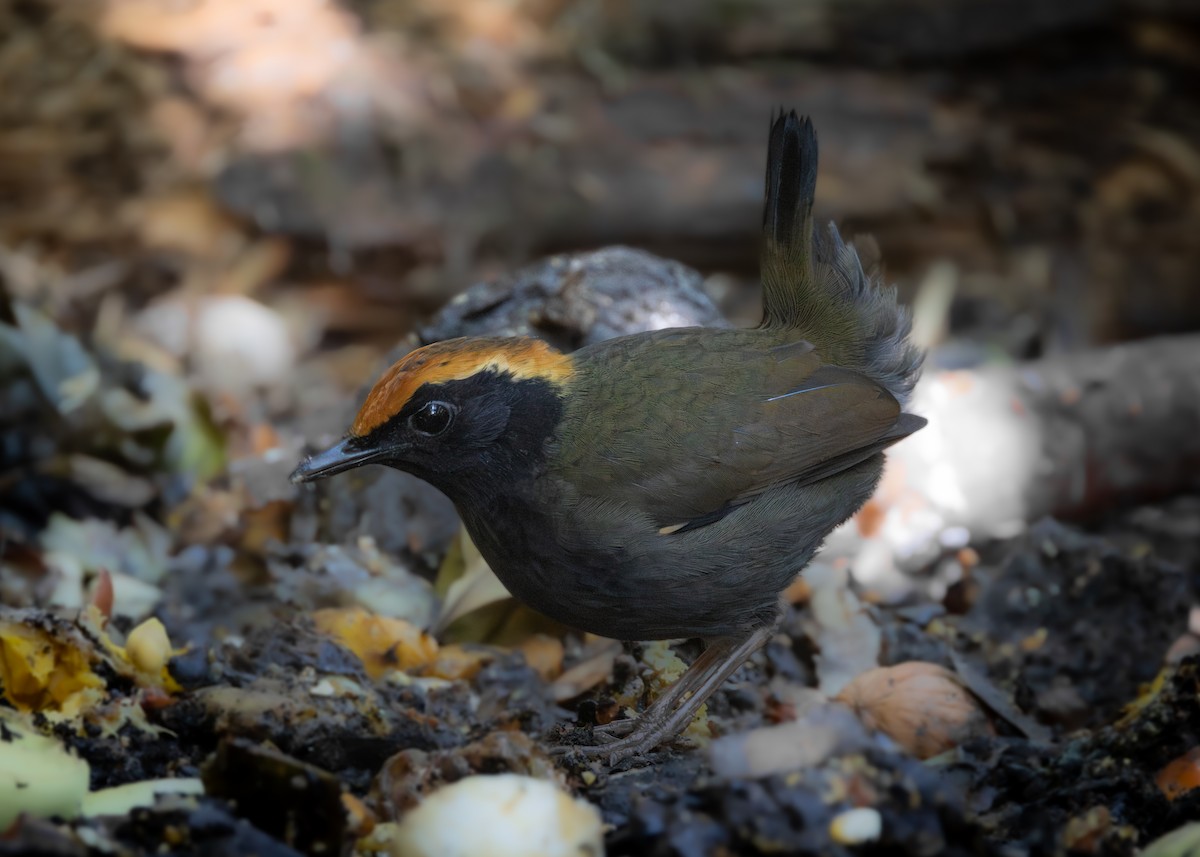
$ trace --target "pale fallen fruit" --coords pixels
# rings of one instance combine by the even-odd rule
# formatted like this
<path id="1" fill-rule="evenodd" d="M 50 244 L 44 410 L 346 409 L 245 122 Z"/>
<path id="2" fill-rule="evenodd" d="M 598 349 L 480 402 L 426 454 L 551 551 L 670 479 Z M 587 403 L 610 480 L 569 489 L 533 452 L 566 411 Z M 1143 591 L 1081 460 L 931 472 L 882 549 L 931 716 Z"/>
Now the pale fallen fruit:
<path id="1" fill-rule="evenodd" d="M 1190 857 L 1200 849 L 1200 822 L 1190 822 L 1162 836 L 1145 846 L 1141 853 L 1142 857 Z"/>
<path id="2" fill-rule="evenodd" d="M 514 774 L 474 775 L 436 791 L 403 818 L 387 845 L 393 857 L 601 857 L 604 852 L 601 818 L 597 810 L 586 802 L 572 798 L 547 781 Z"/>
<path id="3" fill-rule="evenodd" d="M 855 677 L 835 698 L 853 709 L 867 728 L 882 732 L 911 754 L 922 760 L 947 751 L 975 736 L 995 734 L 992 725 L 980 702 L 950 671 L 936 664 L 920 662 L 907 662 L 893 666 L 871 669 Z"/>
<path id="4" fill-rule="evenodd" d="M 205 794 L 202 781 L 197 778 L 175 778 L 140 781 L 112 787 L 89 793 L 82 801 L 81 814 L 86 817 L 105 816 L 126 816 L 134 809 L 153 807 L 160 795 L 188 795 L 197 796 Z"/>
<path id="5" fill-rule="evenodd" d="M 282 383 L 291 373 L 297 358 L 297 349 L 287 321 L 275 309 L 244 295 L 234 294 L 210 295 L 195 301 L 177 293 L 160 299 L 143 310 L 136 322 L 139 332 L 166 351 L 179 355 L 187 354 L 203 384 L 214 390 L 238 394 L 259 386 L 266 387 Z"/>
<path id="6" fill-rule="evenodd" d="M 40 818 L 58 817 L 71 818 L 78 815 L 89 786 L 89 767 L 87 762 L 69 752 L 58 740 L 44 736 L 26 727 L 14 718 L 5 718 L 0 713 L 0 833 L 22 814 Z"/>
<path id="7" fill-rule="evenodd" d="M 882 834 L 882 817 L 876 809 L 868 807 L 850 809 L 841 813 L 831 819 L 829 831 L 831 838 L 836 842 L 843 845 L 858 845 L 878 840 Z"/>
<path id="8" fill-rule="evenodd" d="M 125 650 L 131 663 L 141 672 L 155 677 L 163 670 L 173 653 L 167 632 L 161 621 L 153 617 L 143 622 L 130 631 L 126 641 Z"/>
<path id="9" fill-rule="evenodd" d="M 766 726 L 721 737 L 713 743 L 710 754 L 713 771 L 719 778 L 757 778 L 817 767 L 831 757 L 863 749 L 869 739 L 853 713 L 843 706 L 827 702 L 812 707 L 796 720 L 772 726 Z"/>

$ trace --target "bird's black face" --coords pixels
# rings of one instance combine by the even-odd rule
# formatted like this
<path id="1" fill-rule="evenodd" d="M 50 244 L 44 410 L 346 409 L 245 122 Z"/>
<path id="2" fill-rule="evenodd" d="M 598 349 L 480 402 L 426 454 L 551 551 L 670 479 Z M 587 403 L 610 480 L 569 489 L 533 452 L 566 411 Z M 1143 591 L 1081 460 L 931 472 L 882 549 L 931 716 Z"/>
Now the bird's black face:
<path id="1" fill-rule="evenodd" d="M 399 411 L 364 436 L 353 435 L 302 462 L 292 475 L 293 482 L 311 481 L 372 463 L 385 464 L 414 474 L 456 498 L 464 493 L 478 493 L 486 488 L 496 489 L 531 477 L 540 471 L 546 441 L 551 438 L 563 412 L 560 395 L 550 384 L 538 379 L 514 380 L 510 375 L 487 371 L 464 379 L 421 385 Z"/>

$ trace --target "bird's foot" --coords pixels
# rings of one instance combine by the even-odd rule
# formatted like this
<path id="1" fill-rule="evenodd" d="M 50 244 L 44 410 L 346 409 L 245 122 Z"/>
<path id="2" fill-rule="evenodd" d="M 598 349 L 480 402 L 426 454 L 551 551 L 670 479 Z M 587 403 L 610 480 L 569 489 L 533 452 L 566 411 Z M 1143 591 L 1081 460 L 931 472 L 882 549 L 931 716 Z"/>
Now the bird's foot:
<path id="1" fill-rule="evenodd" d="M 592 735 L 599 743 L 592 745 L 561 745 L 550 750 L 552 756 L 604 760 L 610 767 L 632 757 L 646 754 L 673 737 L 676 731 L 675 724 L 658 718 L 648 718 L 644 715 L 636 720 L 622 720 L 593 728 Z"/>
<path id="2" fill-rule="evenodd" d="M 714 641 L 682 676 L 636 720 L 618 721 L 593 729 L 592 734 L 600 740 L 596 745 L 562 745 L 551 750 L 553 755 L 563 757 L 603 758 L 613 765 L 630 757 L 646 753 L 677 735 L 685 729 L 703 703 L 749 656 L 766 642 L 774 632 L 773 625 L 758 628 L 741 638 L 724 638 Z"/>
<path id="3" fill-rule="evenodd" d="M 610 742 L 617 739 L 626 737 L 636 730 L 639 723 L 639 718 L 628 718 L 610 722 L 610 723 L 593 727 L 592 734 L 601 740 Z"/>

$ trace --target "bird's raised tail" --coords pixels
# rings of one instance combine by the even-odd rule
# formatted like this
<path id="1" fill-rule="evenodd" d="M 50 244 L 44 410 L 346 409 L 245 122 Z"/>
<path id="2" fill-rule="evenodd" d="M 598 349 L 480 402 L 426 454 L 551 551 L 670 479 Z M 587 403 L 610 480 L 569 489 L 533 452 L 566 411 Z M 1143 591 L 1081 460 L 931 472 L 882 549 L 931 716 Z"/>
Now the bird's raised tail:
<path id="1" fill-rule="evenodd" d="M 907 339 L 912 323 L 907 310 L 897 304 L 895 290 L 865 272 L 854 246 L 844 243 L 832 222 L 825 229 L 814 229 L 812 209 L 816 185 L 818 157 L 817 140 L 811 121 L 790 111 L 773 118 L 769 141 L 760 272 L 764 291 L 763 327 L 792 330 L 815 345 L 827 361 L 859 372 L 883 384 L 900 402 L 905 402 L 919 374 L 922 355 Z"/>

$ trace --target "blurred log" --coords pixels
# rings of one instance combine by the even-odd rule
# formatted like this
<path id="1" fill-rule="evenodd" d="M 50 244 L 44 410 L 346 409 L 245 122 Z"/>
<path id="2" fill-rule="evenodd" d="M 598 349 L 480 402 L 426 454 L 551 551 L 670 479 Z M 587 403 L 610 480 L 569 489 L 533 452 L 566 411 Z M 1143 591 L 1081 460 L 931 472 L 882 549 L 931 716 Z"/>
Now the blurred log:
<path id="1" fill-rule="evenodd" d="M 770 111 L 783 103 L 814 115 L 822 147 L 817 215 L 876 235 L 890 271 L 904 278 L 919 277 L 933 260 L 948 259 L 966 273 L 960 293 L 1033 314 L 1067 349 L 1200 325 L 1200 305 L 1190 272 L 1200 267 L 1200 245 L 1187 237 L 1200 230 L 1200 113 L 1190 78 L 1199 54 L 1195 2 L 1074 0 L 1060 4 L 927 0 L 782 3 L 756 0 L 765 16 L 734 17 L 713 49 L 677 48 L 691 63 L 672 67 L 671 45 L 657 44 L 662 62 L 651 69 L 620 65 L 622 33 L 650 33 L 671 40 L 674 6 L 603 5 L 604 26 L 572 46 L 584 67 L 548 64 L 456 111 L 442 109 L 420 120 L 342 129 L 333 142 L 300 151 L 235 156 L 216 182 L 223 202 L 267 229 L 326 241 L 368 269 L 370 248 L 404 247 L 461 284 L 480 258 L 519 263 L 539 254 L 619 243 L 645 248 L 705 270 L 751 273 L 755 267 L 764 131 Z M 774 59 L 770 66 L 726 66 L 740 27 L 761 28 L 777 39 L 749 53 Z M 392 257 L 378 280 L 392 285 L 405 274 L 404 260 Z M 716 29 L 715 6 L 688 2 L 708 10 L 688 27 Z M 837 26 L 801 27 L 795 16 L 817 15 Z"/>
<path id="2" fill-rule="evenodd" d="M 1035 0 L 801 0 L 751 0 L 732 6 L 697 0 L 664 4 L 648 0 L 634 0 L 619 4 L 604 4 L 599 11 L 598 40 L 623 56 L 646 61 L 659 56 L 693 55 L 738 58 L 804 53 L 873 62 L 939 59 L 964 56 L 974 52 L 999 49 L 1074 27 L 1100 24 L 1107 20 L 1118 6 L 1149 5 L 1138 2 L 1123 4 L 1109 0 L 1061 0 L 1051 3 Z M 1154 6 L 1184 6 L 1186 2 L 1166 2 Z"/>
<path id="3" fill-rule="evenodd" d="M 616 246 L 588 253 L 550 257 L 505 276 L 473 286 L 441 310 L 435 319 L 401 344 L 402 353 L 394 353 L 390 359 L 397 359 L 413 347 L 460 336 L 529 336 L 542 338 L 559 350 L 570 351 L 611 338 L 667 327 L 726 327 L 730 326 L 704 290 L 701 277 L 692 269 L 644 252 Z"/>
<path id="4" fill-rule="evenodd" d="M 1013 535 L 1030 522 L 1047 515 L 1081 520 L 1122 505 L 1200 488 L 1200 335 L 1151 339 L 1015 365 L 932 374 L 919 383 L 912 409 L 930 419 L 927 428 L 889 450 L 888 468 L 878 493 L 854 520 L 831 538 L 826 548 L 834 555 L 861 555 L 863 539 L 885 546 L 890 556 L 915 564 L 926 563 L 945 549 Z M 882 570 L 873 567 L 863 570 L 869 579 Z"/>
<path id="5" fill-rule="evenodd" d="M 537 81 L 533 88 L 552 92 L 571 107 L 552 132 L 533 127 L 510 132 L 448 117 L 405 144 L 404 157 L 410 165 L 393 171 L 378 142 L 358 140 L 325 151 L 241 156 L 219 176 L 216 188 L 224 203 L 270 230 L 330 239 L 331 244 L 353 250 L 380 244 L 452 242 L 468 251 L 502 249 L 511 260 L 569 247 L 635 244 L 694 265 L 751 268 L 756 257 L 765 135 L 771 111 L 784 103 L 814 115 L 820 136 L 822 164 L 817 204 L 823 217 L 875 221 L 914 219 L 924 209 L 938 209 L 955 219 L 980 217 L 940 197 L 929 163 L 963 158 L 981 130 L 969 115 L 950 121 L 936 116 L 936 97 L 923 82 L 863 70 L 781 75 L 728 70 L 648 74 L 616 96 L 586 77 L 559 75 Z"/>
<path id="6" fill-rule="evenodd" d="M 877 237 L 889 270 L 908 285 L 937 260 L 951 260 L 962 272 L 959 296 L 1008 317 L 1022 311 L 1068 346 L 1200 327 L 1195 273 L 1200 261 L 1200 118 L 1195 73 L 1200 56 L 1200 4 L 1195 0 L 779 0 L 589 3 L 572 0 L 414 4 L 398 0 L 344 0 L 310 15 L 307 4 L 120 0 L 98 5 L 32 0 L 0 14 L 17 47 L 0 57 L 0 74 L 11 109 L 1 124 L 0 237 L 11 244 L 77 248 L 77 256 L 145 240 L 150 209 L 131 201 L 212 179 L 224 204 L 267 232 L 295 236 L 297 277 L 351 279 L 377 303 L 435 305 L 489 266 L 518 264 L 538 254 L 621 243 L 654 250 L 706 270 L 749 274 L 754 268 L 766 117 L 783 103 L 816 116 L 823 151 L 817 214 Z M 22 71 L 41 55 L 48 63 L 45 79 Z M 161 288 L 161 272 L 143 288 Z"/>

